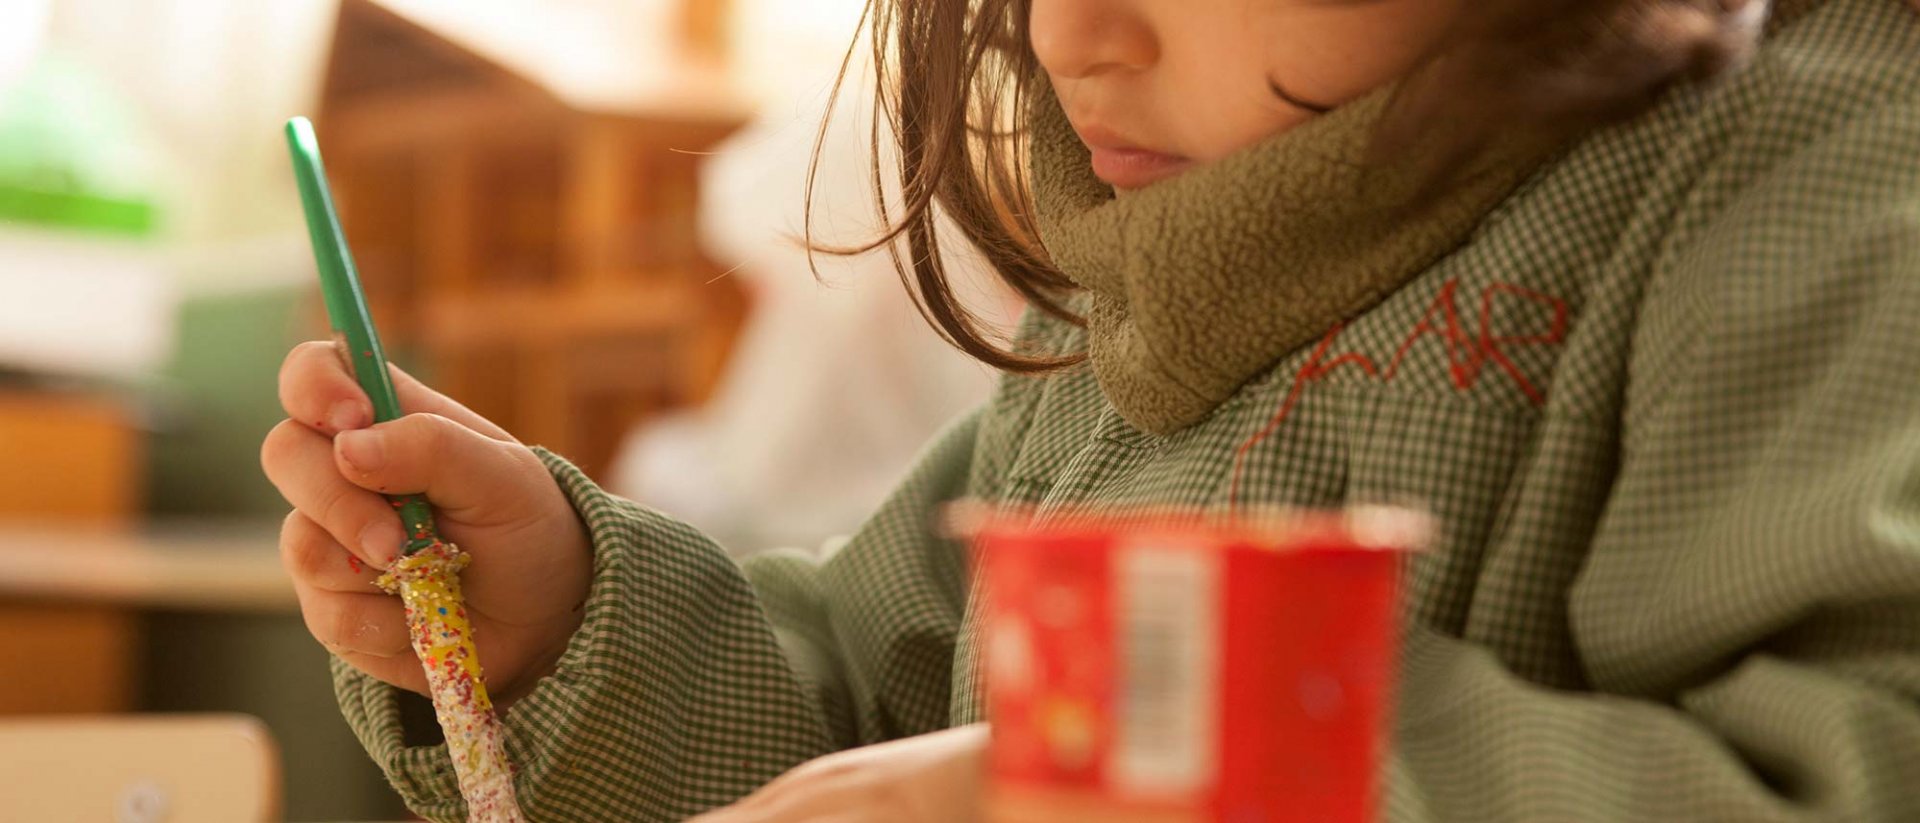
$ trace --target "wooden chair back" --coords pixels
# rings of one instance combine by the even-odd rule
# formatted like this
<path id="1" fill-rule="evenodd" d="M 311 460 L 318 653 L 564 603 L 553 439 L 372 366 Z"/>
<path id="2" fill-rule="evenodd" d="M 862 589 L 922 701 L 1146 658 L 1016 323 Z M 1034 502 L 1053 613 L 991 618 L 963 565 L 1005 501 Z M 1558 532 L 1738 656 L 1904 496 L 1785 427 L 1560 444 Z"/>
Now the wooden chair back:
<path id="1" fill-rule="evenodd" d="M 261 821 L 275 819 L 279 813 L 279 755 L 267 729 L 258 719 L 242 715 L 123 715 L 0 717 L 0 821 L 60 821 L 118 823 Z"/>

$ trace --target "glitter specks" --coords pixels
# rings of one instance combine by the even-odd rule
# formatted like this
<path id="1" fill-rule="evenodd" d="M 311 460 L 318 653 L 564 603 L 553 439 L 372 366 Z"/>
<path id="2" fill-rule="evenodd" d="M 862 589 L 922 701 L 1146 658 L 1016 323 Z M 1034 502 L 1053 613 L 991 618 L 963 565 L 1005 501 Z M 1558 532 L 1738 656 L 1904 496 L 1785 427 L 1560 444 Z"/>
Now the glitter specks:
<path id="1" fill-rule="evenodd" d="M 511 768 L 505 753 L 504 729 L 493 711 L 472 640 L 472 629 L 465 616 L 458 573 L 471 558 L 451 544 L 438 541 L 396 561 L 378 583 L 390 592 L 396 591 L 403 597 L 412 645 L 422 661 L 429 687 L 468 810 L 468 821 L 518 823 L 524 820 L 514 796 Z"/>

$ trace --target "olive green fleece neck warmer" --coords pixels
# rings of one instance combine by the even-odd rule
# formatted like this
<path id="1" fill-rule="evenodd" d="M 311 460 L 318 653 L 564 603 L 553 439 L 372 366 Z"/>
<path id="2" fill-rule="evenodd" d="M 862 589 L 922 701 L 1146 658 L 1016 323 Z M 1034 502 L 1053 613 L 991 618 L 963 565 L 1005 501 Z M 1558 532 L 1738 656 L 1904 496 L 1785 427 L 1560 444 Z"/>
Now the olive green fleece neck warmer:
<path id="1" fill-rule="evenodd" d="M 1361 159 L 1390 95 L 1379 91 L 1242 152 L 1120 196 L 1092 174 L 1089 152 L 1073 131 L 1052 92 L 1036 93 L 1030 145 L 1033 187 L 1042 242 L 1058 269 L 1090 293 L 1088 358 L 1103 390 L 1124 419 L 1143 431 L 1167 435 L 1202 420 L 1247 382 L 1299 347 L 1372 306 L 1463 243 L 1476 226 L 1537 164 L 1546 151 L 1507 148 L 1493 153 L 1418 211 L 1407 210 L 1420 182 L 1415 162 L 1365 165 Z"/>

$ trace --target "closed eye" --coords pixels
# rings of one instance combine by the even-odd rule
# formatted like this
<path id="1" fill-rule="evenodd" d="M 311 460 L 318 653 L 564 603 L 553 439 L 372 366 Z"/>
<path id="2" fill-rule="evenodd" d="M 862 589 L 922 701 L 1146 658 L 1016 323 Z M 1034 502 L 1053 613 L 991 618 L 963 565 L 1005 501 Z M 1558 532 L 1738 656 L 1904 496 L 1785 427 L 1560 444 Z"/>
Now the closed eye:
<path id="1" fill-rule="evenodd" d="M 1332 105 L 1320 104 L 1308 101 L 1292 94 L 1280 85 L 1277 80 L 1269 78 L 1269 86 L 1273 94 L 1282 101 L 1292 106 L 1317 114 L 1325 114 L 1336 108 Z"/>

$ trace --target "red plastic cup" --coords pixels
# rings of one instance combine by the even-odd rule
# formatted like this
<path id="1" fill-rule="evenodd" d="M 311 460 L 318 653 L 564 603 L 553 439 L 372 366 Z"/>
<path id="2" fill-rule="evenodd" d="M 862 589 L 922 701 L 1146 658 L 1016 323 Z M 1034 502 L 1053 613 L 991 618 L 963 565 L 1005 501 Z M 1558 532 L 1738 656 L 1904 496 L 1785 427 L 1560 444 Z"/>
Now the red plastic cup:
<path id="1" fill-rule="evenodd" d="M 1197 524 L 1149 514 L 1074 518 L 1031 529 L 1028 515 L 979 517 L 972 530 L 981 561 L 986 703 L 992 722 L 988 823 L 1071 820 L 1254 823 L 1358 823 L 1372 820 L 1397 653 L 1396 586 L 1401 560 L 1425 540 L 1428 519 L 1405 509 L 1371 507 L 1339 512 L 1287 512 Z"/>

